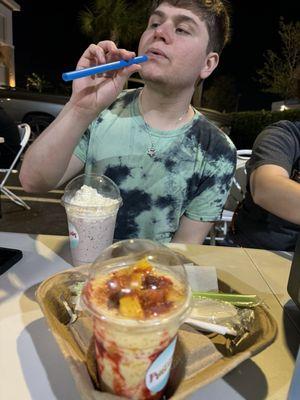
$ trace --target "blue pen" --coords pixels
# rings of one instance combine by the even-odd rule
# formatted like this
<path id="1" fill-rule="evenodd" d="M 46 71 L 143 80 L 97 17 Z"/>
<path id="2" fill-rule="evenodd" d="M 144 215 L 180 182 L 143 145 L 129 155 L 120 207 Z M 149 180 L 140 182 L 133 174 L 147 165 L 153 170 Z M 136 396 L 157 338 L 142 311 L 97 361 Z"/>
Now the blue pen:
<path id="1" fill-rule="evenodd" d="M 129 60 L 123 60 L 106 64 L 96 66 L 79 70 L 67 72 L 62 74 L 62 79 L 65 81 L 69 81 L 80 78 L 92 75 L 103 73 L 109 71 L 117 70 L 131 65 L 140 63 L 144 62 L 148 60 L 148 56 L 144 55 L 136 57 Z"/>

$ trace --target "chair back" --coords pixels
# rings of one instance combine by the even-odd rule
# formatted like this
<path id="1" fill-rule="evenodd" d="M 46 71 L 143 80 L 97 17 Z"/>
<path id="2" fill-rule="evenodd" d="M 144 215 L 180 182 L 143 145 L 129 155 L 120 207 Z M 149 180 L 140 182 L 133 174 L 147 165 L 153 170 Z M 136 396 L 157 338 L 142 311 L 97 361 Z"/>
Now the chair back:
<path id="1" fill-rule="evenodd" d="M 237 158 L 248 160 L 252 154 L 252 150 L 250 149 L 240 149 L 238 150 L 237 151 Z"/>
<path id="2" fill-rule="evenodd" d="M 243 149 L 241 150 L 237 150 L 237 161 L 235 174 L 233 180 L 231 189 L 227 200 L 224 208 L 227 210 L 234 211 L 239 203 L 243 199 L 245 195 L 247 182 L 246 163 L 251 156 L 253 150 L 247 149 Z"/>
<path id="3" fill-rule="evenodd" d="M 25 146 L 26 146 L 30 138 L 31 133 L 31 129 L 29 125 L 26 123 L 21 123 L 23 124 L 19 124 L 18 127 L 20 138 L 20 145 L 23 150 Z"/>
<path id="4" fill-rule="evenodd" d="M 23 123 L 18 125 L 18 127 L 20 138 L 20 148 L 13 161 L 11 165 L 6 169 L 1 170 L 1 172 L 5 172 L 5 176 L 4 177 L 0 183 L 0 189 L 2 190 L 9 176 L 12 171 L 16 172 L 18 171 L 13 170 L 14 167 L 18 161 L 23 151 L 29 140 L 31 132 L 31 129 L 29 125 L 25 123 Z"/>
<path id="5" fill-rule="evenodd" d="M 23 207 L 28 210 L 30 209 L 30 206 L 20 197 L 14 193 L 7 187 L 4 185 L 12 172 L 15 165 L 19 159 L 27 144 L 29 140 L 31 132 L 31 129 L 29 125 L 25 123 L 18 125 L 18 129 L 20 137 L 20 148 L 12 163 L 8 169 L 2 171 L 6 173 L 3 178 L 0 182 L 0 193 L 2 193 L 9 199 L 15 203 Z"/>
<path id="6" fill-rule="evenodd" d="M 216 223 L 213 227 L 210 232 L 210 236 L 206 238 L 210 240 L 210 244 L 215 245 L 216 241 L 222 241 L 227 233 L 230 224 L 234 215 L 234 211 L 235 211 L 240 201 L 242 201 L 244 197 L 246 189 L 247 179 L 246 169 L 245 166 L 247 161 L 251 156 L 252 150 L 244 149 L 246 150 L 237 150 L 237 158 L 236 169 L 231 188 L 225 205 L 222 214 L 221 220 Z"/>

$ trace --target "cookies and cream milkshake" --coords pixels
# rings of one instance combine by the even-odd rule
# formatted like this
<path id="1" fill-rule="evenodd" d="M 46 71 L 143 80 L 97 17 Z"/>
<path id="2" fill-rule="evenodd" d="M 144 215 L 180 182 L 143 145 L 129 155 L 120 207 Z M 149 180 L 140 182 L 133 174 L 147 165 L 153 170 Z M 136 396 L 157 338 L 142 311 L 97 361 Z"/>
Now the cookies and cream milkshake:
<path id="1" fill-rule="evenodd" d="M 132 399 L 146 400 L 160 399 L 168 380 L 179 327 L 183 321 L 189 308 L 189 290 L 185 282 L 177 278 L 171 271 L 151 262 L 150 256 L 123 267 L 96 276 L 88 281 L 82 292 L 82 301 L 85 308 L 94 316 L 94 331 L 98 372 L 102 385 L 103 390 Z"/>
<path id="2" fill-rule="evenodd" d="M 74 179 L 82 178 L 74 185 L 74 181 L 70 182 L 74 188 L 69 189 L 67 185 L 63 201 L 68 219 L 69 234 L 71 251 L 74 265 L 79 265 L 93 262 L 103 249 L 109 246 L 113 240 L 116 218 L 120 203 L 120 197 L 117 187 L 112 187 L 118 196 L 111 197 L 101 194 L 101 183 L 105 178 L 105 186 L 109 183 L 113 185 L 112 181 L 108 182 L 106 177 L 93 177 L 89 176 L 88 182 L 93 184 L 94 187 L 84 184 L 77 189 L 78 183 L 81 184 L 84 180 L 82 176 Z"/>

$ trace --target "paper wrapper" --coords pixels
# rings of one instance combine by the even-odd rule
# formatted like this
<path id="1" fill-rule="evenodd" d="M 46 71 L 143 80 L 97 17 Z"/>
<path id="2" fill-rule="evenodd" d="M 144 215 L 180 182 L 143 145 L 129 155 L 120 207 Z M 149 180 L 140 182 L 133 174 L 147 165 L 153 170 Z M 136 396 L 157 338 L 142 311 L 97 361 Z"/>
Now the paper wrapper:
<path id="1" fill-rule="evenodd" d="M 255 318 L 251 331 L 239 338 L 231 338 L 216 334 L 202 334 L 184 324 L 179 331 L 170 377 L 165 394 L 165 398 L 175 400 L 183 399 L 205 385 L 223 376 L 245 360 L 264 349 L 274 341 L 277 331 L 276 323 L 263 306 L 257 306 L 255 310 Z M 68 362 L 79 392 L 84 400 L 98 400 L 121 399 L 121 397 L 101 392 L 101 384 L 98 380 L 92 332 L 92 323 L 90 318 L 83 313 L 79 317 L 74 323 L 70 324 L 70 317 L 61 299 L 65 299 L 68 303 L 71 297 L 70 284 L 82 279 L 87 270 L 88 266 L 82 266 L 54 275 L 43 282 L 37 290 L 37 299 L 45 316 L 49 326 L 63 354 Z M 220 291 L 232 292 L 230 287 L 226 286 L 223 282 L 219 282 Z"/>

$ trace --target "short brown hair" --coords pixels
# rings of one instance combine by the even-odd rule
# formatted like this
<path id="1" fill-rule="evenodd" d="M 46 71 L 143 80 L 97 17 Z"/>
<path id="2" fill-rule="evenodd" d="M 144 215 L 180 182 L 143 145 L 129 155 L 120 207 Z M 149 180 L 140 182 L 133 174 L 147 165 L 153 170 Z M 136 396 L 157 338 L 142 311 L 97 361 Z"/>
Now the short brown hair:
<path id="1" fill-rule="evenodd" d="M 207 48 L 207 53 L 212 51 L 220 54 L 222 51 L 225 45 L 229 40 L 230 34 L 230 20 L 228 8 L 223 1 L 219 0 L 154 0 L 152 5 L 151 12 L 153 12 L 161 3 L 167 3 L 175 7 L 187 9 L 198 15 L 201 20 L 205 22 L 209 36 L 209 40 Z"/>

